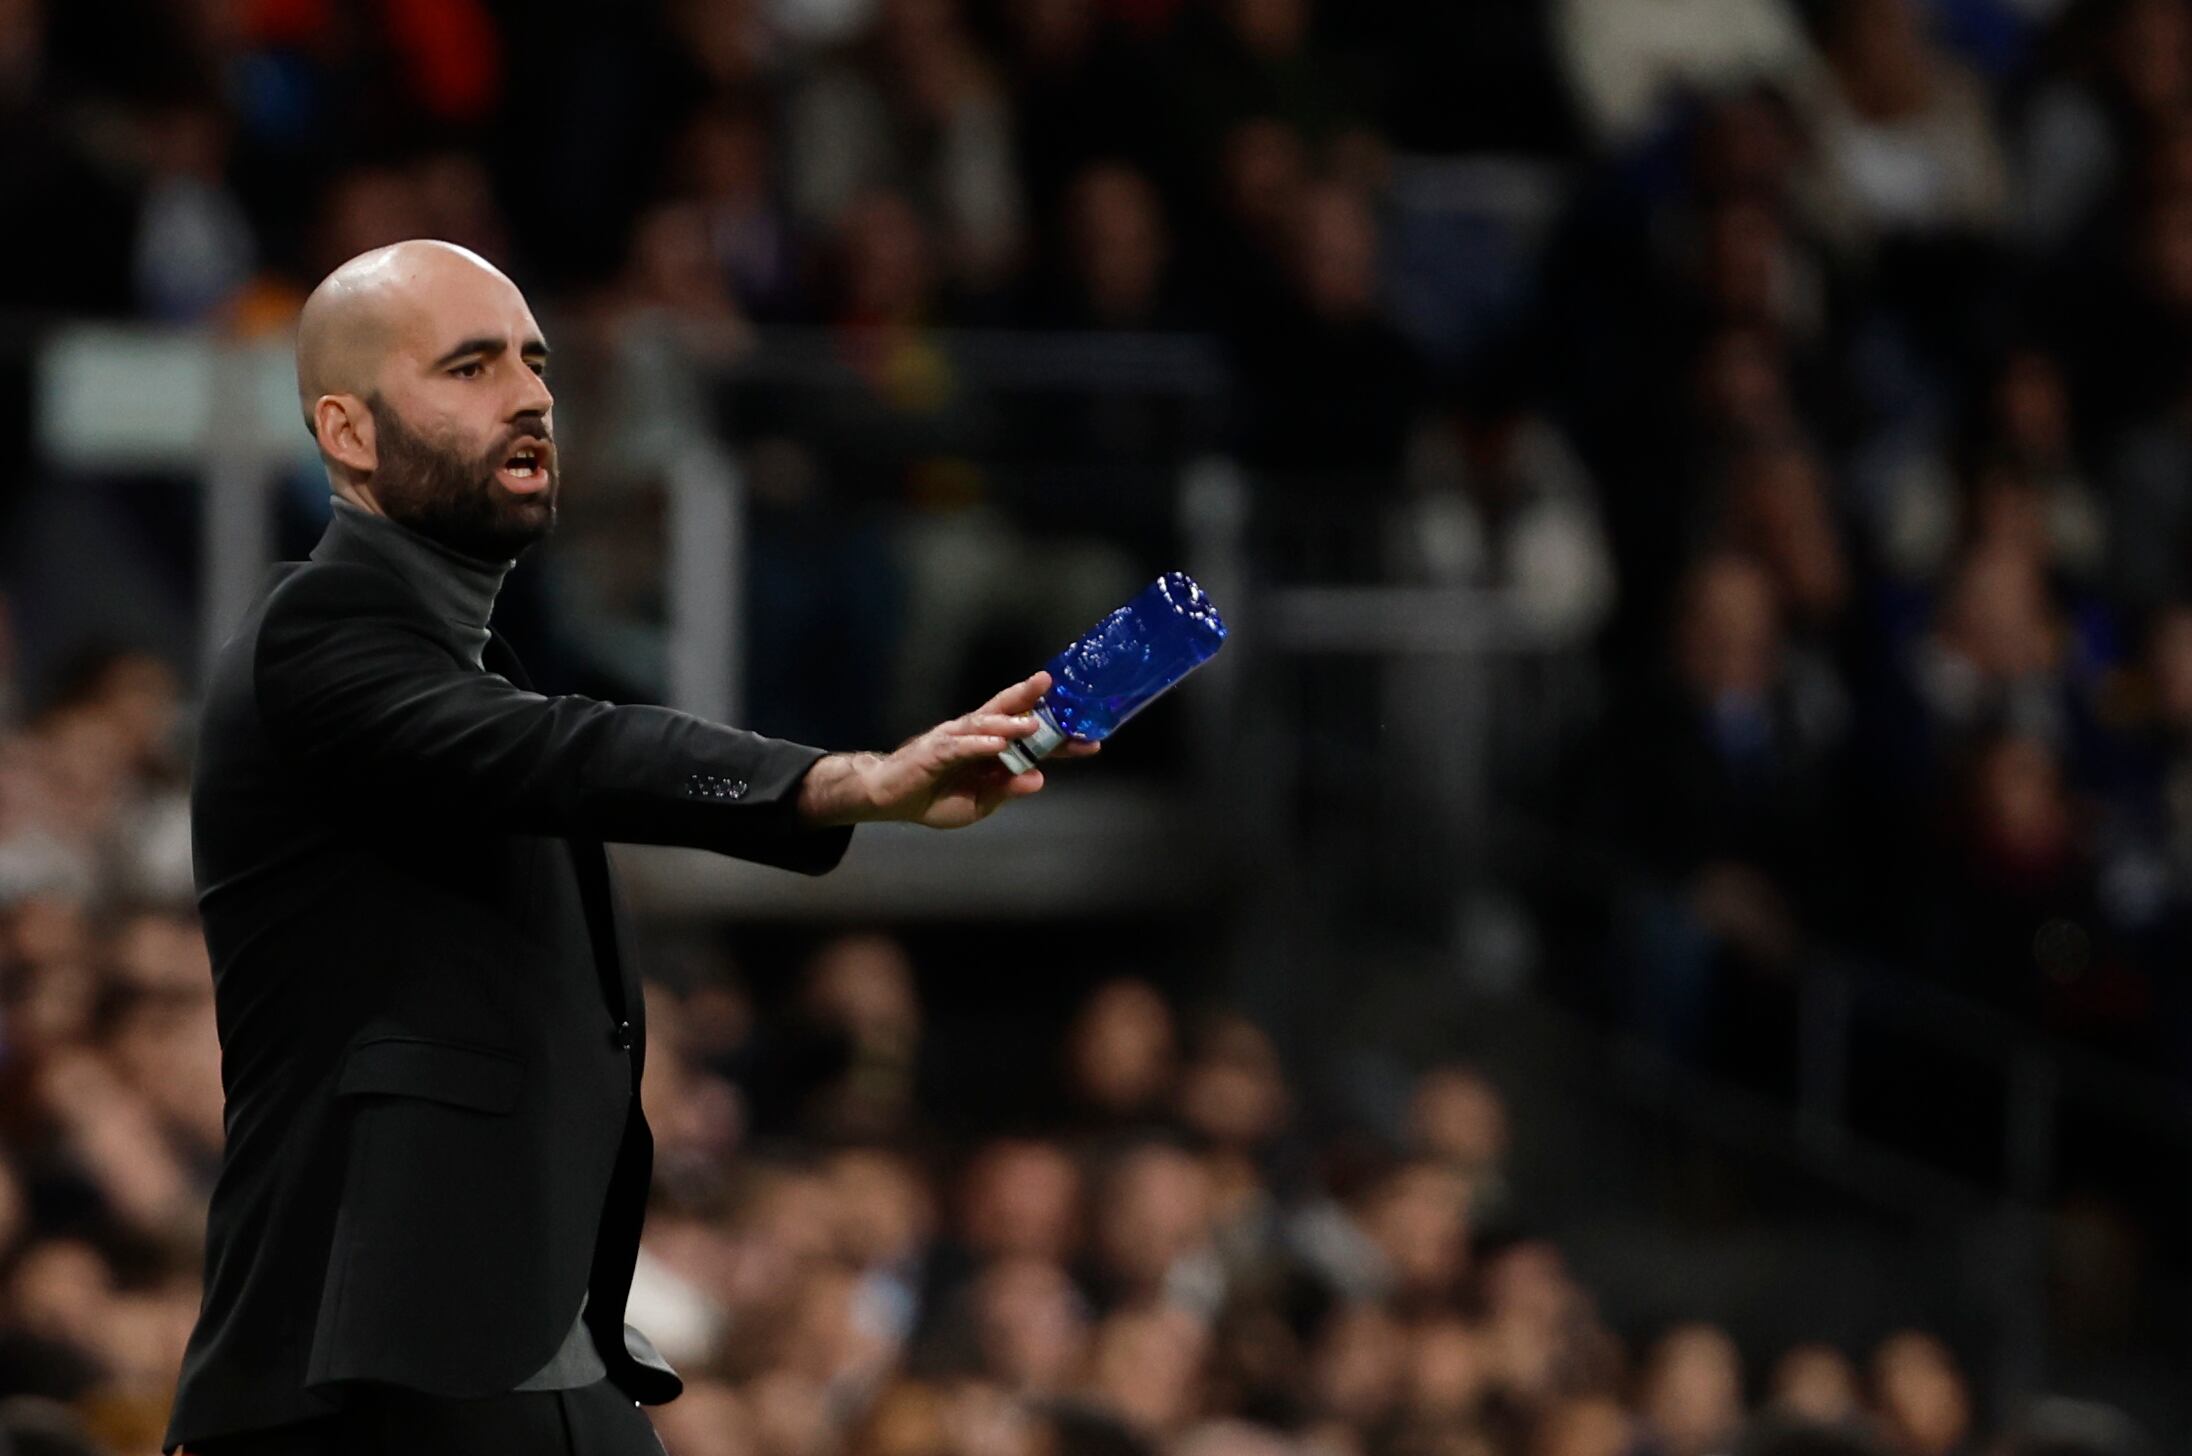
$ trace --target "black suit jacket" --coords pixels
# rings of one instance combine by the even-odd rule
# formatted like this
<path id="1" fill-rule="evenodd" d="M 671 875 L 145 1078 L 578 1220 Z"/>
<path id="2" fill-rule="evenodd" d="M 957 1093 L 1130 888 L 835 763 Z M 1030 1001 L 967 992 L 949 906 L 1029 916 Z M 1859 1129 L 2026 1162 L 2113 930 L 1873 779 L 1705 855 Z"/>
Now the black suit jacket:
<path id="1" fill-rule="evenodd" d="M 215 980 L 226 1106 L 226 1150 L 210 1208 L 204 1302 L 186 1356 L 166 1447 L 340 1410 L 345 1382 L 380 1381 L 456 1397 L 503 1393 L 528 1378 L 554 1354 L 587 1293 L 586 1323 L 613 1381 L 636 1400 L 660 1404 L 679 1393 L 679 1378 L 623 1316 L 649 1182 L 653 1143 L 638 1100 L 646 1027 L 638 980 L 619 948 L 604 841 L 691 845 L 814 874 L 835 866 L 850 830 L 813 831 L 795 816 L 796 787 L 819 752 L 659 709 L 535 695 L 499 638 L 480 672 L 406 579 L 340 519 L 305 563 L 282 567 L 221 655 L 209 685 L 192 796 L 196 884 Z"/>

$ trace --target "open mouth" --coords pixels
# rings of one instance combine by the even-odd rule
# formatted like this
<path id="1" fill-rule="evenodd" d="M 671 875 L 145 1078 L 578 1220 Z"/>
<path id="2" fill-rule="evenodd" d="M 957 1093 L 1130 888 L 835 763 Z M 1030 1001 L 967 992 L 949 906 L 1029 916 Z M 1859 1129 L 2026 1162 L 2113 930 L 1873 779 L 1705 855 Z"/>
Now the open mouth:
<path id="1" fill-rule="evenodd" d="M 523 442 L 509 454 L 496 474 L 507 488 L 522 494 L 545 489 L 551 480 L 548 448 L 543 442 Z"/>

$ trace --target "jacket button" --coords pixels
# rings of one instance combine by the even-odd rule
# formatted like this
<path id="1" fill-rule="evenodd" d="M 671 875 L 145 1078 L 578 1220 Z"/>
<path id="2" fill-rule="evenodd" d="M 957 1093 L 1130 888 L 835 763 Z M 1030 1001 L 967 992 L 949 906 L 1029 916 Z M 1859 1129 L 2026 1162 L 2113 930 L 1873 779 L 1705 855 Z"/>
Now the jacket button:
<path id="1" fill-rule="evenodd" d="M 629 1050 L 633 1043 L 633 1033 L 630 1021 L 620 1021 L 611 1032 L 610 1039 L 613 1045 L 620 1050 Z"/>

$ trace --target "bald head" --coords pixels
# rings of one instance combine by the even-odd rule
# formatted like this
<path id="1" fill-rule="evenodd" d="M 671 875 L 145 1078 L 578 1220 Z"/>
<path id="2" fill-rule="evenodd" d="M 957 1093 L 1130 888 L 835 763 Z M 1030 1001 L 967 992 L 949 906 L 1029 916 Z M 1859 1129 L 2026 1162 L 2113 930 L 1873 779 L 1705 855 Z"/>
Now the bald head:
<path id="1" fill-rule="evenodd" d="M 300 404 L 337 493 L 366 509 L 392 517 L 476 554 L 524 544 L 544 532 L 554 513 L 555 472 L 550 395 L 544 379 L 547 347 L 522 294 L 506 275 L 475 253 L 444 241 L 410 240 L 374 250 L 345 262 L 318 285 L 305 304 L 298 326 L 297 371 Z"/>
<path id="2" fill-rule="evenodd" d="M 507 276 L 469 249 L 438 240 L 414 239 L 374 249 L 347 261 L 322 280 L 305 302 L 298 324 L 297 373 L 300 401 L 310 425 L 316 401 L 325 394 L 373 394 L 385 353 L 438 297 L 451 293 L 504 291 L 523 300 Z"/>

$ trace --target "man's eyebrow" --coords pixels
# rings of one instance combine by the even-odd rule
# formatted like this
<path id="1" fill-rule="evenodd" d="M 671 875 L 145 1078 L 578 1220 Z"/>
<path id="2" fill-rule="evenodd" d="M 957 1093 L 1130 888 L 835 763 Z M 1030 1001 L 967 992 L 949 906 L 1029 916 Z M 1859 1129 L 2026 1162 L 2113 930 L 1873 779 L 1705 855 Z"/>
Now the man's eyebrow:
<path id="1" fill-rule="evenodd" d="M 473 356 L 493 357 L 503 352 L 506 343 L 498 337 L 481 336 L 464 340 L 436 360 L 432 367 L 438 369 L 451 365 L 462 359 Z"/>

